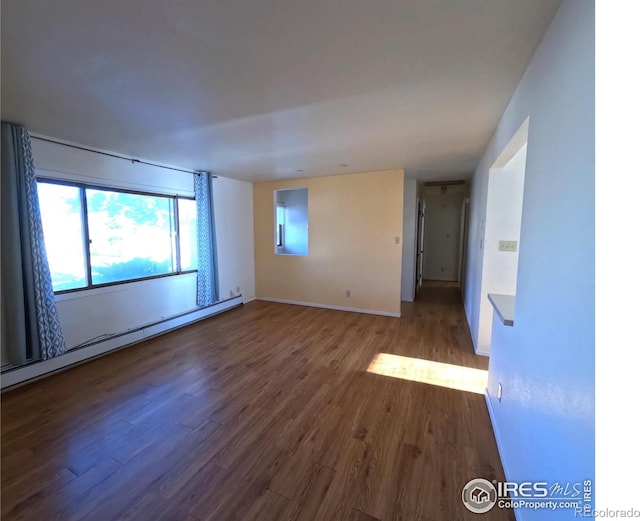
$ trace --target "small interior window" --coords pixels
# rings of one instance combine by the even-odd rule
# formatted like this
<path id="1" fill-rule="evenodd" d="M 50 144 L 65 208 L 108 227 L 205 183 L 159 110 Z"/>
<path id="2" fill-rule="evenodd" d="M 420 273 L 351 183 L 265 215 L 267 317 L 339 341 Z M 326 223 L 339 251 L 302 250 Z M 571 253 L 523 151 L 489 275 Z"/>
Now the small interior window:
<path id="1" fill-rule="evenodd" d="M 275 221 L 275 253 L 281 255 L 308 255 L 308 188 L 300 188 L 299 189 L 277 190 L 274 193 Z"/>

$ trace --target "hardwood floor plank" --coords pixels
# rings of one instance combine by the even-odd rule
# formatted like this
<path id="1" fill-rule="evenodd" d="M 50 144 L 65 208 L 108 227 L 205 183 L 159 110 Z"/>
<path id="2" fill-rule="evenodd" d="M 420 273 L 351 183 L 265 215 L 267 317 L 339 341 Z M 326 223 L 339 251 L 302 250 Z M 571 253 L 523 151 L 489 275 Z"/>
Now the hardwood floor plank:
<path id="1" fill-rule="evenodd" d="M 259 501 L 261 496 L 267 493 L 272 476 L 276 473 L 286 455 L 285 451 L 276 447 L 271 447 L 268 451 L 264 445 L 258 453 L 249 455 L 238 464 L 221 472 L 218 483 L 231 484 L 236 492 L 231 494 L 222 486 L 215 486 L 204 492 L 195 502 L 190 512 L 203 521 L 241 519 L 250 509 L 254 502 Z"/>
<path id="2" fill-rule="evenodd" d="M 172 468 L 167 468 L 155 485 L 155 489 L 160 496 L 174 503 L 188 502 L 189 496 L 197 494 L 189 483 L 198 483 L 203 479 L 198 476 L 204 472 L 213 475 L 220 472 L 221 468 L 211 463 L 212 458 L 225 436 L 222 426 L 214 422 L 210 421 L 199 427 L 183 442 L 180 453 L 180 457 Z"/>
<path id="3" fill-rule="evenodd" d="M 39 521 L 46 519 L 48 521 L 65 521 L 71 519 L 76 511 L 79 503 L 89 495 L 91 495 L 93 490 L 109 477 L 120 470 L 120 464 L 111 459 L 103 459 L 82 475 L 71 481 L 54 493 L 49 494 L 27 511 L 25 510 L 21 516 L 15 517 L 15 519 Z"/>
<path id="4" fill-rule="evenodd" d="M 20 517 L 24 518 L 29 512 L 40 505 L 41 501 L 55 494 L 67 484 L 76 479 L 76 477 L 69 469 L 62 468 L 49 473 L 38 475 L 31 474 L 25 479 L 16 481 L 14 484 L 3 491 L 1 514 L 3 519 L 16 519 Z"/>
<path id="5" fill-rule="evenodd" d="M 353 506 L 354 494 L 360 484 L 358 480 L 362 468 L 370 458 L 369 447 L 366 443 L 359 440 L 350 439 L 344 448 L 343 457 L 335 470 L 335 474 L 317 513 L 317 519 L 331 519 L 337 521 L 344 521 L 350 517 Z"/>
<path id="6" fill-rule="evenodd" d="M 335 473 L 333 469 L 317 464 L 312 464 L 308 469 L 305 477 L 299 484 L 298 490 L 290 504 L 288 511 L 284 517 L 289 521 L 303 521 L 313 519 L 318 519 L 317 515 L 320 507 L 326 497 Z"/>
<path id="7" fill-rule="evenodd" d="M 154 493 L 149 493 L 142 496 L 140 500 L 136 502 L 125 512 L 119 517 L 119 521 L 200 521 L 194 516 L 185 511 L 183 507 L 168 502 Z"/>
<path id="8" fill-rule="evenodd" d="M 87 521 L 98 519 L 118 519 L 149 492 L 162 477 L 168 468 L 173 467 L 181 458 L 180 448 L 191 430 L 185 427 L 180 431 L 176 431 L 171 437 L 165 438 L 153 445 L 147 447 L 139 453 L 135 457 L 91 491 L 93 495 L 74 505 L 74 509 L 69 519 L 80 519 Z"/>
<path id="9" fill-rule="evenodd" d="M 353 509 L 350 514 L 349 521 L 382 521 L 380 520 L 360 511 L 356 509 Z"/>
<path id="10" fill-rule="evenodd" d="M 244 517 L 242 517 L 242 521 L 278 521 L 282 519 L 290 502 L 288 499 L 268 489 L 251 507 Z"/>

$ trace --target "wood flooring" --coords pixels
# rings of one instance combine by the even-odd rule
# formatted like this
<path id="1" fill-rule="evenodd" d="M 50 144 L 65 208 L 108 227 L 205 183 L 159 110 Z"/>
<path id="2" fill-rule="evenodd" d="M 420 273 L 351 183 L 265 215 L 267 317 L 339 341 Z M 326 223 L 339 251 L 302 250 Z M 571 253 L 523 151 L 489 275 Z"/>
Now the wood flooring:
<path id="1" fill-rule="evenodd" d="M 467 511 L 461 501 L 461 488 L 471 478 L 504 479 L 483 395 L 373 374 L 365 371 L 377 353 L 387 353 L 486 370 L 488 360 L 474 355 L 457 288 L 423 287 L 418 302 L 404 305 L 401 319 L 257 301 L 1 395 L 1 515 L 3 520 L 89 520 L 93 521 L 126 520 L 394 521 L 513 520 L 513 512 L 496 508 L 482 517 Z"/>

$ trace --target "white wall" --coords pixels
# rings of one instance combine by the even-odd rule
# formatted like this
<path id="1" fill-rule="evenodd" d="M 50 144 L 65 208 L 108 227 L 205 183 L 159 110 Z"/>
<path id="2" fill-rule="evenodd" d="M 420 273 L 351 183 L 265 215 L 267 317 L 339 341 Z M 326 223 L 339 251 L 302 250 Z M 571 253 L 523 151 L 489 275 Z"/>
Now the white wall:
<path id="1" fill-rule="evenodd" d="M 481 295 L 492 293 L 516 295 L 521 220 L 526 158 L 526 144 L 513 157 L 503 168 L 490 168 L 489 177 L 483 251 L 483 270 Z M 491 335 L 493 319 L 493 308 L 488 298 L 480 300 L 480 313 L 478 339 L 475 348 L 478 354 L 489 355 L 491 347 Z M 500 240 L 518 241 L 518 248 L 516 252 L 505 252 L 498 249 Z"/>
<path id="2" fill-rule="evenodd" d="M 466 190 L 465 185 L 449 185 L 446 192 L 442 194 L 440 186 L 424 187 L 425 216 L 424 257 L 423 278 L 427 280 L 458 281 L 460 242 L 461 220 L 461 212 Z"/>
<path id="3" fill-rule="evenodd" d="M 213 183 L 217 249 L 218 253 L 218 267 L 220 287 L 220 298 L 225 299 L 237 294 L 241 294 L 245 303 L 255 298 L 254 238 L 253 237 L 253 188 L 251 183 L 244 182 L 226 178 L 218 177 Z"/>
<path id="4" fill-rule="evenodd" d="M 403 230 L 402 265 L 401 294 L 401 300 L 410 302 L 414 301 L 415 295 L 416 262 L 417 244 L 416 239 L 417 227 L 418 184 L 416 179 L 408 178 L 405 172 L 404 185 Z"/>
<path id="5" fill-rule="evenodd" d="M 471 207 L 470 246 L 465 307 L 473 336 L 477 343 L 480 301 L 487 298 L 481 291 L 480 223 L 485 217 L 489 168 L 514 134 L 529 116 L 528 140 L 514 327 L 504 327 L 494 323 L 488 385 L 488 401 L 505 471 L 509 480 L 583 481 L 594 477 L 594 179 L 595 175 L 594 130 L 594 3 L 582 0 L 565 0 L 561 5 L 508 106 L 473 178 Z M 573 518 L 573 512 L 519 511 L 520 519 L 545 520 Z M 503 384 L 502 402 L 496 400 L 498 382 Z"/>
<path id="6" fill-rule="evenodd" d="M 38 175 L 66 180 L 72 180 L 104 186 L 160 193 L 170 195 L 176 195 L 193 196 L 194 192 L 192 174 L 173 171 L 139 163 L 135 163 L 95 153 L 44 141 L 35 138 L 31 141 L 35 166 L 38 171 Z"/>
<path id="7" fill-rule="evenodd" d="M 196 308 L 195 300 L 196 274 L 185 274 L 59 295 L 55 298 L 67 347 L 71 348 L 101 336 L 122 333 Z M 134 189 L 166 194 L 193 195 L 193 179 L 191 174 L 135 163 L 33 139 L 34 162 L 38 175 L 56 179 L 86 182 L 104 186 Z M 253 204 L 251 183 L 219 178 L 214 181 L 214 202 L 216 225 L 221 299 L 229 298 L 232 290 L 236 296 L 238 287 L 246 301 L 255 297 L 253 241 Z"/>

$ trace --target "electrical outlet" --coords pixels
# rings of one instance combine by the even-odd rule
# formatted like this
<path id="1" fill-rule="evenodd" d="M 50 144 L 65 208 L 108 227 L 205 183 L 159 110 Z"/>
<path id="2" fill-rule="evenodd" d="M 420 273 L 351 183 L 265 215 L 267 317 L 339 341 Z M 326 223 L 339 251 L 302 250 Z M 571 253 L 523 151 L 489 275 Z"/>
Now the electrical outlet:
<path id="1" fill-rule="evenodd" d="M 240 288 L 240 286 L 237 286 L 236 289 L 237 294 L 240 294 L 241 293 Z"/>
<path id="2" fill-rule="evenodd" d="M 499 402 L 501 402 L 502 396 L 502 384 L 500 383 L 498 383 L 497 396 Z"/>
<path id="3" fill-rule="evenodd" d="M 395 236 L 394 240 L 395 244 L 400 244 L 400 238 L 399 236 Z"/>
<path id="4" fill-rule="evenodd" d="M 351 297 L 351 290 L 346 290 L 346 297 Z"/>
<path id="5" fill-rule="evenodd" d="M 499 251 L 510 252 L 515 252 L 517 251 L 517 247 L 518 241 L 510 241 L 500 240 L 499 243 Z"/>

